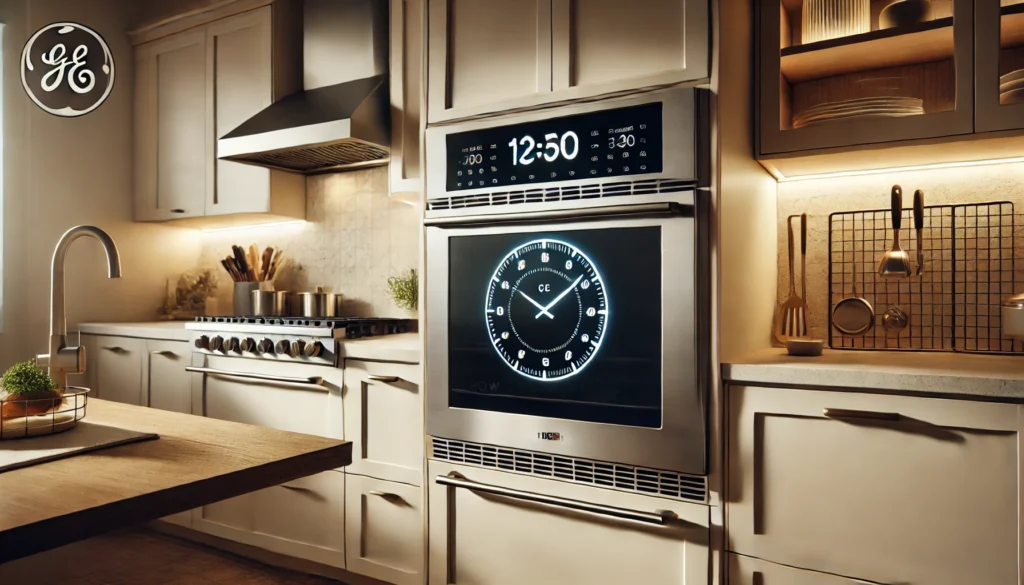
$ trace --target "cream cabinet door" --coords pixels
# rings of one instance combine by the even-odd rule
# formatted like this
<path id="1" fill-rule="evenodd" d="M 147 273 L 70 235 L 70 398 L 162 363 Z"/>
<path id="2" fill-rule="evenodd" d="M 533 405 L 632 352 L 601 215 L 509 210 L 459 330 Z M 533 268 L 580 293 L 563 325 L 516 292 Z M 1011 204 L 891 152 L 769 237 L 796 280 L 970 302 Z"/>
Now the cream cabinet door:
<path id="1" fill-rule="evenodd" d="M 506 110 L 536 101 L 538 97 L 551 92 L 551 0 L 429 0 L 428 81 L 428 120 L 433 122 Z"/>
<path id="2" fill-rule="evenodd" d="M 337 471 L 327 471 L 253 493 L 253 537 L 249 542 L 271 551 L 345 569 L 345 475 Z"/>
<path id="3" fill-rule="evenodd" d="M 629 583 L 688 585 L 706 585 L 709 581 L 709 507 L 511 473 L 429 461 L 429 585 L 565 585 L 569 584 L 618 585 Z M 579 511 L 560 505 L 539 504 L 522 499 L 438 483 L 438 479 L 447 477 L 513 490 L 532 495 L 551 496 L 641 512 L 671 511 L 679 517 L 663 525 L 618 519 L 610 515 Z"/>
<path id="4" fill-rule="evenodd" d="M 267 6 L 215 22 L 207 28 L 207 107 L 208 123 L 214 130 L 208 137 L 215 153 L 217 140 L 271 104 L 273 99 L 272 6 Z M 270 169 L 236 162 L 219 160 L 212 155 L 208 160 L 206 215 L 213 215 L 270 211 Z"/>
<path id="5" fill-rule="evenodd" d="M 353 443 L 351 464 L 345 472 L 416 485 L 422 484 L 422 462 L 424 458 L 424 436 L 422 398 L 420 390 L 420 365 L 345 360 L 345 439 Z"/>
<path id="6" fill-rule="evenodd" d="M 97 339 L 96 352 L 93 363 L 96 367 L 94 395 L 99 398 L 135 405 L 144 405 L 143 379 L 142 372 L 146 343 L 143 339 L 109 336 L 102 336 Z"/>
<path id="7" fill-rule="evenodd" d="M 207 161 L 214 156 L 209 137 L 212 131 L 207 114 L 207 41 L 205 31 L 184 32 L 136 47 L 135 53 L 135 87 L 133 120 L 134 148 L 133 172 L 135 220 L 156 221 L 203 216 L 209 175 Z"/>
<path id="8" fill-rule="evenodd" d="M 422 583 L 424 568 L 424 531 L 422 509 L 423 499 L 422 488 L 350 474 L 346 474 L 346 502 L 345 533 L 347 569 L 352 572 L 367 576 L 396 585 L 418 585 Z"/>
<path id="9" fill-rule="evenodd" d="M 1020 407 L 1013 405 L 912 397 L 731 386 L 728 395 L 728 451 L 727 520 L 729 550 L 779 563 L 873 582 L 942 585 L 973 583 L 1005 585 L 1018 584 Z"/>
<path id="10" fill-rule="evenodd" d="M 325 384 L 320 388 L 268 381 L 258 382 L 230 375 L 192 374 L 193 404 L 200 405 L 196 413 L 207 417 L 295 432 L 318 435 L 340 439 L 344 437 L 341 394 L 343 373 L 341 369 L 318 366 L 295 366 L 288 376 L 322 376 Z M 262 546 L 273 537 L 256 535 L 259 523 L 268 521 L 258 515 L 258 502 L 267 499 L 256 494 L 247 494 L 198 508 L 193 516 L 193 527 L 219 537 Z M 241 358 L 206 356 L 193 364 L 225 372 L 235 371 Z M 268 375 L 280 374 L 280 364 L 245 359 L 245 371 Z M 343 532 L 343 525 L 338 523 L 338 531 Z"/>
<path id="11" fill-rule="evenodd" d="M 864 585 L 865 581 L 856 581 L 825 573 L 798 569 L 772 563 L 758 559 L 734 554 L 728 554 L 728 564 L 726 585 Z"/>
<path id="12" fill-rule="evenodd" d="M 553 0 L 553 90 L 568 97 L 579 97 L 702 79 L 710 76 L 710 41 L 709 0 Z"/>
<path id="13" fill-rule="evenodd" d="M 147 406 L 154 408 L 187 414 L 191 414 L 191 376 L 185 369 L 189 362 L 192 348 L 188 342 L 178 341 L 146 340 L 147 358 L 144 369 L 145 387 L 147 391 Z"/>
<path id="14" fill-rule="evenodd" d="M 421 167 L 423 122 L 424 38 L 425 0 L 390 0 L 391 33 L 390 38 L 390 81 L 391 103 L 390 188 L 391 192 L 422 192 Z"/>

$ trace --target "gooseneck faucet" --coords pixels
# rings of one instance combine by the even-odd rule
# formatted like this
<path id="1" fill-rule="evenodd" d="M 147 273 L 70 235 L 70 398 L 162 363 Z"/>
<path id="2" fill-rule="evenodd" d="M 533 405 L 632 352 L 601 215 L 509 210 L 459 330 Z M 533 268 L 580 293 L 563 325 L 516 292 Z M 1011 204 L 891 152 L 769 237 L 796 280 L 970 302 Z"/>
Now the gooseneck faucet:
<path id="1" fill-rule="evenodd" d="M 54 251 L 51 267 L 51 296 L 49 354 L 36 355 L 36 364 L 41 367 L 48 367 L 49 374 L 59 388 L 65 388 L 67 384 L 67 375 L 84 373 L 86 357 L 84 348 L 79 346 L 68 346 L 65 312 L 65 261 L 68 250 L 73 242 L 83 236 L 90 236 L 100 241 L 106 254 L 109 278 L 120 278 L 121 274 L 120 258 L 116 245 L 110 236 L 100 228 L 92 226 L 78 226 L 70 229 L 60 238 Z"/>

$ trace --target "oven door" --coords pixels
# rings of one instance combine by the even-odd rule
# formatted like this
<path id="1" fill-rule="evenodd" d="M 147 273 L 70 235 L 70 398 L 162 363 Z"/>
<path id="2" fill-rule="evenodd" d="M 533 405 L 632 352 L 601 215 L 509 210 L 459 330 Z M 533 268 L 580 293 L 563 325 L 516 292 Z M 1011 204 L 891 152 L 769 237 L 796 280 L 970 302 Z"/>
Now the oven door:
<path id="1" fill-rule="evenodd" d="M 465 223 L 465 219 L 427 227 L 427 428 L 433 436 L 697 474 L 706 474 L 706 440 L 707 320 L 710 310 L 706 292 L 705 233 L 698 223 L 690 191 L 675 202 L 578 210 L 571 216 L 545 213 L 542 224 L 511 221 Z"/>

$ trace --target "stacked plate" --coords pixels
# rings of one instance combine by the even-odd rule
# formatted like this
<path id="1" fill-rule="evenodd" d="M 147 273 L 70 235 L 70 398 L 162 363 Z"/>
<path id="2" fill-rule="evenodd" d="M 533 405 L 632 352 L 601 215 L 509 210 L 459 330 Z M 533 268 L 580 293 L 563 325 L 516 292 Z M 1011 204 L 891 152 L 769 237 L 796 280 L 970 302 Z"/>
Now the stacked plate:
<path id="1" fill-rule="evenodd" d="M 1003 105 L 1019 103 L 1024 103 L 1024 69 L 1019 69 L 1000 77 L 1000 104 Z"/>
<path id="2" fill-rule="evenodd" d="M 924 113 L 923 104 L 921 98 L 888 96 L 860 98 L 825 103 L 810 107 L 793 118 L 793 128 L 800 128 L 806 126 L 828 122 L 876 117 L 894 117 L 920 115 Z"/>

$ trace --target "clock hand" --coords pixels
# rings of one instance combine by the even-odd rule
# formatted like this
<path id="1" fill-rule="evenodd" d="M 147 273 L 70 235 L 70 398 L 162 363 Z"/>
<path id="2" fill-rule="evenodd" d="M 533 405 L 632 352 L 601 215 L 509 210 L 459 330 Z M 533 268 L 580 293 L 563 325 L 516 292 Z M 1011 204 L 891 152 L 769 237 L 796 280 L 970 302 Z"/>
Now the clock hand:
<path id="1" fill-rule="evenodd" d="M 576 287 L 578 283 L 582 280 L 583 276 L 581 275 L 573 282 L 571 286 L 566 289 L 554 299 L 545 307 L 543 307 L 542 312 L 537 314 L 534 319 L 539 318 L 543 314 L 550 309 Z"/>
<path id="2" fill-rule="evenodd" d="M 521 289 L 518 292 L 532 304 L 536 307 L 541 310 L 541 313 L 536 316 L 538 317 L 541 315 L 547 315 L 549 318 L 554 319 L 554 317 L 546 308 L 536 301 L 524 293 L 523 293 Z"/>

